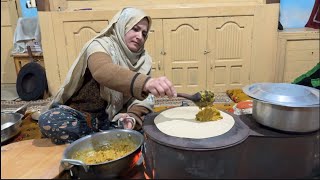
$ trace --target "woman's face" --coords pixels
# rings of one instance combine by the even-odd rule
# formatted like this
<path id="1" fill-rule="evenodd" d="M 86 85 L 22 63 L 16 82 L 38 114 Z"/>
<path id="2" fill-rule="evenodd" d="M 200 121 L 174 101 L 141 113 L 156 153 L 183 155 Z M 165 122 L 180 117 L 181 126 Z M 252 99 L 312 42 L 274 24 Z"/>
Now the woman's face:
<path id="1" fill-rule="evenodd" d="M 143 19 L 133 26 L 133 28 L 128 31 L 125 35 L 125 42 L 129 50 L 133 51 L 131 52 L 136 52 L 144 45 L 148 32 L 148 22 L 147 18 L 143 18 Z"/>

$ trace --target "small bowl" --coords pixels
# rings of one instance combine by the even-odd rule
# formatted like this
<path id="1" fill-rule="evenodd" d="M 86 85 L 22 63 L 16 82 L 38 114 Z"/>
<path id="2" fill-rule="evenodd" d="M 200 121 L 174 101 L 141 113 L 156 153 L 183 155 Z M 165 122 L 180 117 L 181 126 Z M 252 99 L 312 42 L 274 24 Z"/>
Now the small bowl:
<path id="1" fill-rule="evenodd" d="M 40 114 L 41 116 L 41 111 L 39 110 L 35 110 L 37 111 L 32 112 L 31 117 L 32 119 L 38 121 L 39 119 Z"/>

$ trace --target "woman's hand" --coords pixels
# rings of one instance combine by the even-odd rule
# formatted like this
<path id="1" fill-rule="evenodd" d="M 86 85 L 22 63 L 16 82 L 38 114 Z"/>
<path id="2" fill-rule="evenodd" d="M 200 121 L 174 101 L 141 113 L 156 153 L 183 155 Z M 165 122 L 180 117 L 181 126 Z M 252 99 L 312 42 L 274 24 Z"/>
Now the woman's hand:
<path id="1" fill-rule="evenodd" d="M 146 83 L 143 90 L 146 92 L 150 93 L 157 97 L 161 97 L 168 96 L 169 98 L 176 97 L 177 95 L 176 91 L 173 85 L 170 80 L 163 76 L 164 77 L 154 78 L 150 78 Z"/>
<path id="2" fill-rule="evenodd" d="M 128 113 L 121 113 L 117 115 L 116 114 L 116 118 L 118 118 L 118 127 L 123 127 L 123 129 L 133 129 L 136 123 L 135 119 L 127 114 Z"/>

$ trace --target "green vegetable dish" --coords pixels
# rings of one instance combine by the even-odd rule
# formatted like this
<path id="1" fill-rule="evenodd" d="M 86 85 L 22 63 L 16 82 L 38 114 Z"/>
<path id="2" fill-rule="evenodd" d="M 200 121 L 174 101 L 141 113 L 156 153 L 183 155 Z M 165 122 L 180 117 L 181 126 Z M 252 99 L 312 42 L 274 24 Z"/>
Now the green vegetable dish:
<path id="1" fill-rule="evenodd" d="M 203 107 L 211 106 L 213 103 L 215 99 L 214 94 L 212 91 L 210 91 L 204 90 L 206 91 L 201 91 L 199 92 L 201 96 L 201 100 L 200 101 L 195 103 L 200 109 L 205 108 Z"/>

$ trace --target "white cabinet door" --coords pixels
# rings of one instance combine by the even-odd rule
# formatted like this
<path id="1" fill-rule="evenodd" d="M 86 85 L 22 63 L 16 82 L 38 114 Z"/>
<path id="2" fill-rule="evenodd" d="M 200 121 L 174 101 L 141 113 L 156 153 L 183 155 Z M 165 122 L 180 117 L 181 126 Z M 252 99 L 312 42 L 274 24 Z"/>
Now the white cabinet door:
<path id="1" fill-rule="evenodd" d="M 146 50 L 152 58 L 152 69 L 151 76 L 154 77 L 159 77 L 164 75 L 163 54 L 163 39 L 162 24 L 162 20 L 160 19 L 153 19 L 152 22 L 152 26 L 149 33 L 148 38 L 146 42 L 145 47 Z"/>
<path id="2" fill-rule="evenodd" d="M 240 88 L 249 83 L 251 54 L 252 35 L 253 17 L 251 16 L 231 16 L 229 17 L 216 17 L 208 19 L 208 52 L 207 60 L 208 64 L 207 69 L 207 88 L 216 92 L 224 92 L 229 89 Z"/>
<path id="3" fill-rule="evenodd" d="M 6 83 L 16 83 L 16 79 L 17 77 L 14 62 L 13 57 L 11 57 L 11 52 L 13 48 L 13 37 L 18 17 L 17 9 L 15 7 L 15 1 L 5 1 L 1 0 L 1 83 L 5 84 Z"/>
<path id="4" fill-rule="evenodd" d="M 312 69 L 319 61 L 319 40 L 311 39 L 309 40 L 293 40 L 287 41 L 286 47 L 284 47 L 285 55 L 286 53 L 284 61 L 285 65 L 283 71 L 284 71 L 283 78 L 283 82 L 291 83 L 292 82 L 298 77 Z"/>
<path id="5" fill-rule="evenodd" d="M 206 89 L 206 56 L 204 52 L 206 49 L 207 28 L 206 23 L 207 18 L 185 18 L 181 19 L 164 19 L 163 22 L 164 44 L 165 53 L 164 58 L 164 62 L 165 74 L 173 83 L 175 87 L 178 92 L 193 93 L 202 90 Z"/>
<path id="6" fill-rule="evenodd" d="M 86 21 L 81 23 L 77 22 L 65 22 L 63 28 L 64 26 L 64 35 L 66 39 L 66 44 L 68 68 L 69 69 L 79 54 L 83 47 L 85 43 L 95 36 L 100 33 L 102 29 L 106 27 L 108 25 L 108 21 Z"/>

